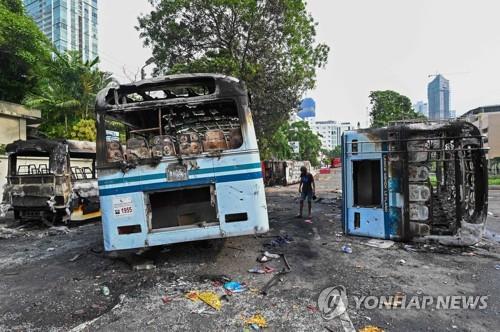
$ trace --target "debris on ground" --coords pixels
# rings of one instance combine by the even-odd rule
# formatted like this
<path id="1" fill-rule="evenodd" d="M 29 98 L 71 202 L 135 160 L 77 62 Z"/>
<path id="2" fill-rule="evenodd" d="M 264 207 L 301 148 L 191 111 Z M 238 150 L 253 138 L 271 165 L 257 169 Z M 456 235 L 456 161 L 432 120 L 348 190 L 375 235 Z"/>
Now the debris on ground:
<path id="1" fill-rule="evenodd" d="M 156 267 L 152 261 L 146 261 L 148 262 L 138 263 L 133 265 L 133 270 L 136 271 L 151 270 L 156 268 Z"/>
<path id="2" fill-rule="evenodd" d="M 105 296 L 109 296 L 110 294 L 110 290 L 107 286 L 103 286 L 101 289 L 102 294 Z"/>
<path id="3" fill-rule="evenodd" d="M 164 304 L 168 304 L 172 302 L 172 299 L 166 295 L 165 294 L 162 298 L 161 297 L 162 301 Z"/>
<path id="4" fill-rule="evenodd" d="M 218 311 L 222 308 L 222 303 L 218 295 L 212 291 L 205 291 L 197 294 L 197 298 Z"/>
<path id="5" fill-rule="evenodd" d="M 77 254 L 68 260 L 69 262 L 73 262 L 77 260 L 80 256 L 80 254 Z"/>
<path id="6" fill-rule="evenodd" d="M 244 320 L 245 325 L 255 325 L 260 328 L 265 328 L 269 325 L 267 325 L 267 321 L 263 315 L 261 314 L 256 314 Z"/>
<path id="7" fill-rule="evenodd" d="M 394 241 L 390 240 L 375 239 L 371 239 L 366 242 L 361 242 L 365 245 L 382 249 L 387 249 L 393 246 L 394 245 Z"/>
<path id="8" fill-rule="evenodd" d="M 406 264 L 406 260 L 402 259 L 401 259 L 397 262 L 401 265 L 402 265 Z"/>
<path id="9" fill-rule="evenodd" d="M 239 293 L 244 292 L 247 290 L 247 286 L 244 284 L 234 281 L 229 281 L 231 282 L 226 282 L 224 285 L 224 289 L 230 292 L 231 293 Z"/>
<path id="10" fill-rule="evenodd" d="M 265 244 L 266 246 L 275 247 L 280 247 L 284 245 L 288 244 L 293 241 L 293 238 L 291 236 L 284 234 L 286 235 L 281 236 L 281 235 L 275 237 L 275 239 L 271 240 L 269 243 Z"/>
<path id="11" fill-rule="evenodd" d="M 261 268 L 257 267 L 252 268 L 247 271 L 250 273 L 261 274 L 272 273 L 277 271 L 273 268 L 265 265 Z"/>
<path id="12" fill-rule="evenodd" d="M 341 249 L 344 253 L 350 254 L 352 253 L 352 249 L 350 245 L 346 244 L 347 245 L 343 245 Z"/>
<path id="13" fill-rule="evenodd" d="M 371 325 L 367 325 L 359 330 L 359 332 L 384 332 L 384 330 L 383 329 L 376 326 Z"/>

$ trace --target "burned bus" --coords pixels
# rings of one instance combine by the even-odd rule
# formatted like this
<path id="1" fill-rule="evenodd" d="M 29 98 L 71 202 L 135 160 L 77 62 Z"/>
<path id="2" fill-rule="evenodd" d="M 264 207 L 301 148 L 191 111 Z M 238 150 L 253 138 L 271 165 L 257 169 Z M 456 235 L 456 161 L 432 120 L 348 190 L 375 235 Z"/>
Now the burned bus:
<path id="1" fill-rule="evenodd" d="M 344 132 L 342 140 L 343 211 L 344 229 L 346 234 L 405 241 L 410 240 L 435 240 L 443 244 L 462 246 L 475 244 L 481 239 L 485 225 L 487 214 L 488 186 L 487 181 L 487 165 L 482 137 L 478 129 L 470 123 L 457 121 L 438 123 L 395 123 L 385 128 L 375 128 Z"/>
<path id="2" fill-rule="evenodd" d="M 19 140 L 7 145 L 8 164 L 7 183 L 4 188 L 2 211 L 10 209 L 14 211 L 14 218 L 21 221 L 43 221 L 48 223 L 87 220 L 96 218 L 100 216 L 95 163 L 96 158 L 95 143 L 82 141 L 67 140 L 31 139 L 26 141 Z M 83 159 L 77 164 L 76 159 Z"/>
<path id="3" fill-rule="evenodd" d="M 97 142 L 97 155 L 104 244 L 106 250 L 116 250 L 268 232 L 268 217 L 258 147 L 249 106 L 249 98 L 244 82 L 231 77 L 214 74 L 183 74 L 169 76 L 116 86 L 110 86 L 98 93 L 96 106 L 98 135 Z M 122 126 L 122 130 L 116 130 L 117 122 Z"/>

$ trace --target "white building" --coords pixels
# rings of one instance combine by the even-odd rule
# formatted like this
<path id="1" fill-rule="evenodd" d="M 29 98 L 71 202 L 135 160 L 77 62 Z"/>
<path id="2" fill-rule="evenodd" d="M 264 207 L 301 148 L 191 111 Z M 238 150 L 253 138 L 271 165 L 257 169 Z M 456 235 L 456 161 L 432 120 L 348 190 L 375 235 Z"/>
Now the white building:
<path id="1" fill-rule="evenodd" d="M 310 123 L 311 128 L 315 133 L 319 134 L 322 142 L 322 148 L 329 150 L 333 150 L 337 146 L 341 145 L 341 137 L 344 131 L 350 130 L 354 129 L 350 122 L 339 122 L 330 120 L 328 121 L 314 121 Z"/>

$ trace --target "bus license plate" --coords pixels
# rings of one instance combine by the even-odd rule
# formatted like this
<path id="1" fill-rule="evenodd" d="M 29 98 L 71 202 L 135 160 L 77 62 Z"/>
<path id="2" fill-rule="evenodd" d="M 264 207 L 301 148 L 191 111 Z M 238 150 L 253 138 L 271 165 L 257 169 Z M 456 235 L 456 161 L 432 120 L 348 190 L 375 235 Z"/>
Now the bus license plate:
<path id="1" fill-rule="evenodd" d="M 167 177 L 167 181 L 183 181 L 188 180 L 188 178 L 187 167 L 182 165 L 175 165 L 171 166 L 168 166 L 166 173 Z"/>

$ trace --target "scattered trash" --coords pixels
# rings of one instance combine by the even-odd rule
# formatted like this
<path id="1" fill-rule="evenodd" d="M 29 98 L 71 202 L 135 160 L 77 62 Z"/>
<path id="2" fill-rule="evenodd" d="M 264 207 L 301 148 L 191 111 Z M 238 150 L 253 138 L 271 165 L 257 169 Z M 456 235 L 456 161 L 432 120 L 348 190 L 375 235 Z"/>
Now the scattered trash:
<path id="1" fill-rule="evenodd" d="M 270 267 L 264 265 L 262 268 L 255 267 L 248 270 L 249 273 L 261 274 L 272 273 L 276 271 L 274 268 Z"/>
<path id="2" fill-rule="evenodd" d="M 305 219 L 304 222 L 309 224 L 313 224 L 312 220 L 310 219 Z"/>
<path id="3" fill-rule="evenodd" d="M 384 332 L 384 330 L 383 329 L 376 326 L 371 325 L 367 325 L 359 330 L 359 332 Z"/>
<path id="4" fill-rule="evenodd" d="M 76 254 L 76 255 L 72 257 L 72 258 L 67 261 L 72 262 L 73 262 L 77 260 L 80 256 L 80 254 Z"/>
<path id="5" fill-rule="evenodd" d="M 290 272 L 290 270 L 286 270 L 284 267 L 283 269 L 272 277 L 264 286 L 261 290 L 261 292 L 263 295 L 267 295 L 270 288 L 274 286 L 278 281 L 283 281 L 281 277 L 282 276 Z"/>
<path id="6" fill-rule="evenodd" d="M 312 313 L 319 311 L 319 310 L 316 306 L 309 304 L 308 306 L 307 304 L 307 308 L 310 312 L 314 312 Z"/>
<path id="7" fill-rule="evenodd" d="M 361 242 L 364 244 L 368 246 L 384 249 L 390 248 L 390 247 L 394 245 L 394 241 L 390 240 L 375 239 L 371 239 L 366 242 Z"/>
<path id="8" fill-rule="evenodd" d="M 496 264 L 495 267 L 496 270 L 500 270 L 500 264 Z"/>
<path id="9" fill-rule="evenodd" d="M 404 251 L 405 250 L 409 252 L 417 252 L 418 250 L 412 246 L 410 245 L 404 245 L 403 249 L 404 247 Z"/>
<path id="10" fill-rule="evenodd" d="M 261 256 L 256 260 L 259 262 L 267 262 L 271 259 L 266 256 L 263 255 Z"/>
<path id="11" fill-rule="evenodd" d="M 245 325 L 255 325 L 259 327 L 260 328 L 266 328 L 267 326 L 267 322 L 264 316 L 260 314 L 256 314 L 251 317 L 247 319 L 244 320 Z"/>
<path id="12" fill-rule="evenodd" d="M 488 211 L 487 213 L 489 216 L 493 216 L 494 214 L 492 212 Z"/>
<path id="13" fill-rule="evenodd" d="M 105 296 L 109 296 L 110 294 L 110 290 L 107 286 L 103 286 L 101 289 L 103 295 Z"/>
<path id="14" fill-rule="evenodd" d="M 161 298 L 163 303 L 166 304 L 170 304 L 168 303 L 172 302 L 172 299 L 170 298 L 166 295 L 165 295 Z"/>
<path id="15" fill-rule="evenodd" d="M 231 282 L 226 282 L 224 285 L 224 289 L 232 293 L 238 293 L 247 291 L 247 286 L 238 282 L 234 281 L 229 281 Z"/>
<path id="16" fill-rule="evenodd" d="M 184 296 L 188 299 L 194 302 L 198 301 L 199 299 L 199 293 L 196 291 L 191 291 L 189 292 Z"/>
<path id="17" fill-rule="evenodd" d="M 406 260 L 402 259 L 401 259 L 397 262 L 401 265 L 404 265 L 406 262 Z"/>
<path id="18" fill-rule="evenodd" d="M 134 271 L 151 270 L 156 268 L 156 266 L 151 262 L 149 261 L 147 262 L 135 264 L 133 265 L 133 269 Z"/>
<path id="19" fill-rule="evenodd" d="M 278 259 L 280 258 L 280 255 L 278 254 L 268 253 L 270 252 L 266 251 L 262 254 L 265 256 L 269 258 Z"/>
<path id="20" fill-rule="evenodd" d="M 280 247 L 289 243 L 293 241 L 293 239 L 291 236 L 284 234 L 286 235 L 282 236 L 281 235 L 276 237 L 268 243 L 266 244 L 267 246 L 276 247 Z"/>
<path id="21" fill-rule="evenodd" d="M 477 254 L 473 252 L 463 252 L 462 255 L 465 256 L 474 256 Z"/>
<path id="22" fill-rule="evenodd" d="M 197 294 L 198 299 L 199 299 L 211 307 L 219 311 L 222 307 L 222 303 L 218 295 L 211 291 L 204 291 L 206 292 L 201 292 Z"/>
<path id="23" fill-rule="evenodd" d="M 344 253 L 351 254 L 352 252 L 352 247 L 351 249 L 350 245 L 343 245 L 341 249 Z"/>
<path id="24" fill-rule="evenodd" d="M 46 249 L 48 250 L 46 251 L 50 252 L 55 251 L 55 248 L 51 247 L 50 247 Z"/>
<path id="25" fill-rule="evenodd" d="M 70 231 L 68 227 L 64 226 L 53 226 L 49 228 L 47 234 L 51 236 L 56 235 L 62 233 L 62 234 L 66 234 L 70 233 Z"/>

